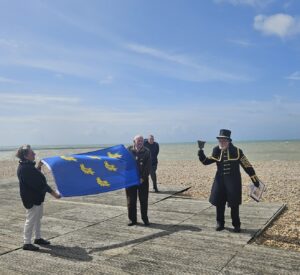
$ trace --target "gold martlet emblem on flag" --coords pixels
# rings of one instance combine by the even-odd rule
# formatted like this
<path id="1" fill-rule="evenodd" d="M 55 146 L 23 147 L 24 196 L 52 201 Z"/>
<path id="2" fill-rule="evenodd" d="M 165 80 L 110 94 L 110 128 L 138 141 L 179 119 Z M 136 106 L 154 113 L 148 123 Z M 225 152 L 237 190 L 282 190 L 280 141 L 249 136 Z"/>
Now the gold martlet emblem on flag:
<path id="1" fill-rule="evenodd" d="M 105 180 L 101 180 L 101 178 L 99 177 L 97 177 L 96 180 L 99 185 L 103 187 L 110 187 L 110 186 L 109 182 Z"/>
<path id="2" fill-rule="evenodd" d="M 113 158 L 120 158 L 123 156 L 118 153 L 115 153 L 107 152 L 108 157 Z"/>
<path id="3" fill-rule="evenodd" d="M 96 159 L 101 160 L 101 157 L 97 156 L 87 156 L 92 159 Z"/>
<path id="4" fill-rule="evenodd" d="M 62 159 L 69 161 L 75 161 L 76 163 L 77 159 L 73 157 L 71 157 L 65 156 L 61 156 Z"/>
<path id="5" fill-rule="evenodd" d="M 110 171 L 117 171 L 117 169 L 115 165 L 111 164 L 110 164 L 106 161 L 104 161 L 105 168 Z"/>
<path id="6" fill-rule="evenodd" d="M 94 175 L 96 173 L 91 169 L 93 168 L 88 168 L 83 165 L 85 164 L 80 164 L 80 168 L 83 172 L 83 173 L 91 175 Z"/>

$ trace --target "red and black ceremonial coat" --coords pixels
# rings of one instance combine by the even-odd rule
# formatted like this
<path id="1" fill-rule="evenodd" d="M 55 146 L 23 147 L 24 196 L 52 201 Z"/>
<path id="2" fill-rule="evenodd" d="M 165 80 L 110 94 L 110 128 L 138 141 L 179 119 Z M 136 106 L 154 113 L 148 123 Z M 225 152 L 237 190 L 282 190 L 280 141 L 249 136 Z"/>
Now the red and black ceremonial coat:
<path id="1" fill-rule="evenodd" d="M 229 207 L 240 205 L 242 200 L 242 185 L 240 169 L 240 164 L 245 171 L 250 177 L 253 182 L 257 182 L 258 179 L 252 166 L 244 154 L 242 150 L 236 147 L 230 142 L 228 149 L 222 150 L 217 146 L 213 148 L 212 156 L 206 157 L 202 149 L 199 152 L 199 159 L 204 165 L 208 165 L 214 163 L 217 165 L 217 170 L 211 191 L 210 200 L 209 198 L 210 203 L 216 206 L 227 202 Z"/>

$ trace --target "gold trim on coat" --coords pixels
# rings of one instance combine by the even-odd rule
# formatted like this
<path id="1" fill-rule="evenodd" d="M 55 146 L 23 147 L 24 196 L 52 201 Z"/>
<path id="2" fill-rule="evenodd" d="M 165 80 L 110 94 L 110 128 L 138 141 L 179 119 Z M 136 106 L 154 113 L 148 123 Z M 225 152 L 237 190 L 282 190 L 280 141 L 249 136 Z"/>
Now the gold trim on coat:
<path id="1" fill-rule="evenodd" d="M 219 159 L 215 158 L 212 156 L 210 158 L 219 162 L 220 160 L 221 162 L 223 152 L 222 149 L 220 154 Z"/>
<path id="2" fill-rule="evenodd" d="M 236 147 L 238 152 L 238 154 L 237 158 L 230 158 L 229 149 L 230 148 L 227 149 L 228 159 L 229 161 L 234 160 L 239 160 L 240 156 L 240 149 Z"/>

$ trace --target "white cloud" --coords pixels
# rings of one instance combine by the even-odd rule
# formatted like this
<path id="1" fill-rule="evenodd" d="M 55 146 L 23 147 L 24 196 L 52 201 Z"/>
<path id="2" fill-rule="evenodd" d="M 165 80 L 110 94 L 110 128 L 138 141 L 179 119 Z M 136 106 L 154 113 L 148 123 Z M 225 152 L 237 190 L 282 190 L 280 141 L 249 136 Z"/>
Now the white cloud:
<path id="1" fill-rule="evenodd" d="M 234 5 L 234 6 L 243 5 L 255 7 L 262 8 L 274 2 L 274 0 L 214 0 L 215 3 L 228 3 Z"/>
<path id="2" fill-rule="evenodd" d="M 191 63 L 190 63 L 183 57 L 179 55 L 173 55 L 154 48 L 138 44 L 129 44 L 128 43 L 127 48 L 137 53 L 139 53 L 149 55 L 156 58 L 174 62 L 179 63 L 185 65 L 195 65 Z"/>
<path id="3" fill-rule="evenodd" d="M 121 43 L 121 39 L 117 36 L 110 32 L 108 27 L 103 26 L 99 28 L 99 26 L 82 17 L 82 12 L 79 8 L 77 12 L 73 12 L 69 8 L 67 12 L 65 10 L 57 8 L 53 3 L 44 1 L 40 3 L 46 10 L 46 12 L 50 12 L 58 20 L 63 22 L 63 24 L 67 24 L 81 31 L 94 35 L 98 37 L 117 44 Z M 93 9 L 93 6 L 85 6 L 85 9 Z"/>
<path id="4" fill-rule="evenodd" d="M 254 44 L 246 40 L 240 39 L 229 39 L 228 42 L 235 44 L 242 47 L 250 47 L 254 46 Z"/>
<path id="5" fill-rule="evenodd" d="M 130 110 L 122 109 L 112 110 L 111 106 L 89 106 L 81 104 L 56 107 L 56 105 L 51 109 L 44 108 L 42 113 L 38 108 L 27 108 L 26 113 L 20 114 L 18 106 L 12 107 L 9 114 L 4 112 L 0 117 L 1 144 L 6 145 L 22 144 L 24 136 L 19 134 L 25 129 L 30 129 L 25 136 L 28 142 L 34 144 L 90 144 L 109 143 L 130 142 L 133 136 L 138 133 L 147 134 L 152 131 L 162 143 L 170 141 L 177 142 L 195 140 L 198 135 L 206 139 L 211 139 L 221 127 L 228 127 L 235 132 L 235 139 L 276 138 L 300 137 L 300 103 L 288 101 L 281 97 L 275 96 L 268 101 L 247 101 L 205 102 L 201 105 L 191 102 L 177 106 L 172 106 L 134 109 Z M 282 126 L 288 131 L 282 133 Z M 247 127 L 244 126 L 247 120 Z"/>
<path id="6" fill-rule="evenodd" d="M 99 72 L 96 68 L 89 65 L 80 61 L 74 60 L 73 61 L 57 59 L 51 58 L 53 59 L 27 58 L 19 58 L 17 59 L 11 59 L 11 63 L 17 65 L 25 66 L 33 68 L 51 71 L 57 74 L 64 74 L 76 76 L 80 77 L 84 77 L 95 78 Z"/>
<path id="7" fill-rule="evenodd" d="M 26 45 L 28 46 L 16 49 L 17 54 L 12 54 L 8 50 L 0 60 L 0 64 L 33 68 L 37 70 L 41 70 L 53 72 L 56 77 L 65 76 L 72 76 L 89 79 L 97 82 L 102 85 L 111 84 L 114 80 L 113 75 L 122 75 L 118 72 L 128 65 L 132 65 L 140 69 L 149 69 L 154 72 L 159 74 L 163 77 L 169 77 L 181 80 L 194 82 L 213 81 L 233 82 L 238 81 L 249 81 L 253 78 L 242 74 L 238 68 L 232 70 L 224 65 L 221 69 L 219 60 L 217 60 L 213 66 L 211 61 L 199 62 L 192 56 L 176 54 L 142 45 L 129 43 L 112 35 L 103 35 L 113 46 L 109 48 L 101 48 L 101 42 L 99 48 L 71 47 L 66 47 L 54 41 L 49 40 L 44 43 L 42 43 L 31 36 L 28 37 L 28 41 L 15 41 L 11 39 L 6 39 L 1 42 L 6 45 L 15 43 L 15 45 Z M 63 20 L 76 27 L 81 26 L 83 21 L 76 17 L 62 15 L 59 11 L 57 16 Z M 132 78 L 125 69 L 122 73 L 123 78 Z M 84 23 L 84 30 L 90 30 L 88 23 Z"/>
<path id="8" fill-rule="evenodd" d="M 212 65 L 212 61 L 194 61 L 199 58 L 184 54 L 176 54 L 151 47 L 143 45 L 123 42 L 119 44 L 119 49 L 105 49 L 91 50 L 87 48 L 78 48 L 68 49 L 56 44 L 51 46 L 47 45 L 41 45 L 33 40 L 31 40 L 31 45 L 26 52 L 21 52 L 17 55 L 7 55 L 0 59 L 0 64 L 26 67 L 53 72 L 56 78 L 61 78 L 66 75 L 89 79 L 97 82 L 102 85 L 112 84 L 115 80 L 114 75 L 125 66 L 129 65 L 144 69 L 150 70 L 164 77 L 169 77 L 181 80 L 193 82 L 215 81 L 230 82 L 251 81 L 253 78 L 238 72 L 236 72 L 227 67 L 220 68 L 220 60 L 217 60 L 216 66 Z M 122 78 L 132 78 L 125 69 L 122 73 Z M 238 41 L 245 46 L 247 42 Z"/>
<path id="9" fill-rule="evenodd" d="M 293 80 L 300 80 L 300 71 L 297 71 L 293 73 L 289 76 L 285 78 L 288 78 L 286 79 Z"/>
<path id="10" fill-rule="evenodd" d="M 214 68 L 210 65 L 202 64 L 196 62 L 195 59 L 187 55 L 180 54 L 174 54 L 150 47 L 138 44 L 126 44 L 125 47 L 129 50 L 142 55 L 147 56 L 152 58 L 148 61 L 140 62 L 136 65 L 142 66 L 144 68 L 153 70 L 167 76 L 172 77 L 183 80 L 190 81 L 200 82 L 209 81 L 221 81 L 225 82 L 238 81 L 249 81 L 252 79 L 247 76 L 241 74 L 228 72 L 229 70 L 225 70 Z"/>
<path id="11" fill-rule="evenodd" d="M 5 105 L 8 104 L 20 104 L 25 106 L 29 105 L 33 105 L 54 104 L 76 104 L 80 102 L 80 98 L 70 97 L 61 97 L 57 96 L 57 97 L 45 95 L 38 94 L 34 94 L 28 95 L 18 94 L 0 93 L 0 99 L 1 103 Z"/>
<path id="12" fill-rule="evenodd" d="M 281 38 L 283 38 L 295 35 L 300 33 L 300 19 L 287 14 L 283 14 L 279 13 L 281 14 L 275 14 L 270 16 L 260 15 L 255 16 L 254 21 L 254 28 L 259 31 L 266 35 L 273 35 L 278 36 Z"/>

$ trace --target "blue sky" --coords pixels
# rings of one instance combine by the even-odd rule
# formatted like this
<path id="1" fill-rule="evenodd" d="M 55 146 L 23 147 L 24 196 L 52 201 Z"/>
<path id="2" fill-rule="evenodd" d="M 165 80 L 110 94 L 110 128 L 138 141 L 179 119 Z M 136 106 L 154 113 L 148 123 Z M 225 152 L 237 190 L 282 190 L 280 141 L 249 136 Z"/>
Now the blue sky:
<path id="1" fill-rule="evenodd" d="M 175 0 L 171 1 L 151 0 L 84 0 L 29 1 L 0 0 L 0 113 L 1 145 L 36 144 L 82 144 L 129 143 L 135 134 L 147 135 L 152 132 L 159 142 L 185 142 L 199 139 L 213 140 L 221 128 L 231 128 L 233 140 L 300 139 L 300 0 L 277 1 L 273 0 Z"/>

